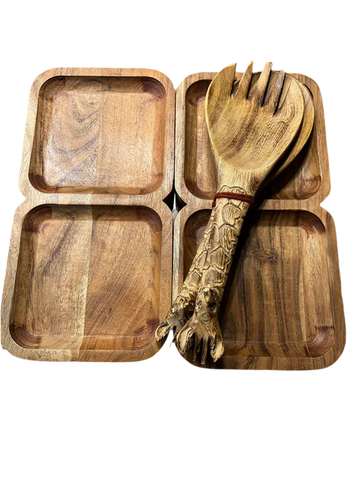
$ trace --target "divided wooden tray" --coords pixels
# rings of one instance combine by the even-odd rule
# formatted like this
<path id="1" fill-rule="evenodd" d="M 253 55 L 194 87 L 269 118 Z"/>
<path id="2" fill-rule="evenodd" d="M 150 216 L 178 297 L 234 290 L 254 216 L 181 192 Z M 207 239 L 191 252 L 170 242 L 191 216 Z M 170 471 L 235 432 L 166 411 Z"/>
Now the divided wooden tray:
<path id="1" fill-rule="evenodd" d="M 171 82 L 162 74 L 151 70 L 89 69 L 61 69 L 45 72 L 36 79 L 31 91 L 19 188 L 27 199 L 16 212 L 11 242 L 2 306 L 2 344 L 13 354 L 23 358 L 52 360 L 133 361 L 150 357 L 161 347 L 154 338 L 154 331 L 171 304 L 172 244 L 172 217 L 170 209 L 163 201 L 173 189 L 175 93 Z"/>
<path id="2" fill-rule="evenodd" d="M 175 92 L 169 79 L 157 71 L 133 69 L 60 69 L 46 72 L 37 78 L 31 92 L 19 187 L 27 199 L 18 209 L 15 216 L 2 304 L 2 345 L 14 355 L 32 359 L 98 361 L 131 361 L 149 358 L 162 346 L 154 340 L 154 329 L 164 317 L 189 268 L 208 219 L 215 190 L 212 156 L 204 118 L 204 102 L 207 89 L 214 74 L 199 73 L 186 78 L 177 90 L 175 116 Z M 314 369 L 329 366 L 340 356 L 345 344 L 345 327 L 340 284 L 335 229 L 332 217 L 319 205 L 331 190 L 321 95 L 316 83 L 302 75 L 295 75 L 312 92 L 316 113 L 314 130 L 306 147 L 293 164 L 265 189 L 246 221 L 223 302 L 220 318 L 225 342 L 225 353 L 218 362 L 205 364 L 210 368 L 263 369 Z M 175 118 L 175 191 L 184 206 L 176 216 L 173 234 L 172 214 L 164 200 L 171 197 L 174 175 L 174 124 Z"/>

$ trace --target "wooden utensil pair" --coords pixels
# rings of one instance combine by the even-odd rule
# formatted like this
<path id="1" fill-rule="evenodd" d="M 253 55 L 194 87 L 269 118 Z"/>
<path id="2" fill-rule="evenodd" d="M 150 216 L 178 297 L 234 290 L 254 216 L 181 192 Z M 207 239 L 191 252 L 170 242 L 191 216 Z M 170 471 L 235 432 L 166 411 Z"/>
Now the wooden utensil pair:
<path id="1" fill-rule="evenodd" d="M 192 347 L 194 362 L 199 354 L 201 364 L 205 363 L 208 351 L 215 362 L 220 358 L 224 350 L 223 340 L 218 319 L 218 314 L 237 242 L 246 213 L 257 192 L 286 168 L 304 146 L 311 132 L 314 119 L 314 109 L 311 97 L 306 87 L 283 71 L 271 73 L 271 63 L 267 63 L 260 75 L 252 73 L 251 62 L 240 80 L 235 80 L 235 64 L 228 66 L 216 75 L 208 89 L 205 105 L 207 126 L 216 164 L 218 190 L 214 200 L 212 213 L 202 240 L 181 290 L 164 321 L 157 329 L 155 334 L 158 341 L 164 338 L 173 328 L 176 345 L 182 354 Z"/>

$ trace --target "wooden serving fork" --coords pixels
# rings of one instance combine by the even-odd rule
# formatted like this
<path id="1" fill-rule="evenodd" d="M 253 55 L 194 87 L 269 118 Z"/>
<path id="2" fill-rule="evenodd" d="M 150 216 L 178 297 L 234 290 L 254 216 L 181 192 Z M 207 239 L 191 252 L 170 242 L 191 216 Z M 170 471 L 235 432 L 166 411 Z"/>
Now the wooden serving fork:
<path id="1" fill-rule="evenodd" d="M 222 355 L 224 347 L 218 319 L 218 313 L 240 230 L 250 202 L 267 176 L 292 143 L 302 122 L 304 111 L 304 98 L 299 83 L 281 71 L 270 83 L 271 64 L 267 63 L 250 94 L 249 91 L 252 80 L 252 62 L 239 82 L 234 82 L 235 65 L 231 65 L 219 72 L 213 80 L 207 94 L 205 107 L 208 130 L 217 165 L 217 178 L 219 187 L 216 203 L 214 207 L 202 241 L 186 279 L 181 293 L 175 301 L 165 320 L 157 329 L 156 336 L 158 340 L 164 337 L 172 327 L 176 330 L 176 343 L 180 352 L 184 354 L 191 346 L 194 351 L 194 361 L 200 352 L 201 362 L 205 363 L 208 350 L 215 362 Z M 192 316 L 189 320 L 189 312 L 193 312 Z"/>

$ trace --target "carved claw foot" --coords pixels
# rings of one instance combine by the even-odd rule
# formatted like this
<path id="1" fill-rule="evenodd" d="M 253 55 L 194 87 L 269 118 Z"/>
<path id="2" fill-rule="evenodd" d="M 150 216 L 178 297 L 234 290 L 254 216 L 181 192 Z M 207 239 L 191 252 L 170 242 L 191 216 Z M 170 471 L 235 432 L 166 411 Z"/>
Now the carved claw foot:
<path id="1" fill-rule="evenodd" d="M 215 363 L 222 355 L 224 351 L 223 340 L 218 319 L 218 312 L 220 304 L 218 291 L 207 287 L 200 289 L 196 299 L 194 315 L 180 330 L 175 339 L 177 347 L 180 353 L 185 354 L 191 347 L 193 350 L 193 361 L 196 361 L 198 354 L 202 365 L 205 364 L 208 351 Z"/>
<path id="2" fill-rule="evenodd" d="M 190 307 L 190 303 L 181 298 L 176 300 L 171 308 L 164 321 L 157 328 L 155 332 L 155 337 L 158 342 L 167 336 L 172 329 L 175 336 L 188 321 L 188 311 Z"/>

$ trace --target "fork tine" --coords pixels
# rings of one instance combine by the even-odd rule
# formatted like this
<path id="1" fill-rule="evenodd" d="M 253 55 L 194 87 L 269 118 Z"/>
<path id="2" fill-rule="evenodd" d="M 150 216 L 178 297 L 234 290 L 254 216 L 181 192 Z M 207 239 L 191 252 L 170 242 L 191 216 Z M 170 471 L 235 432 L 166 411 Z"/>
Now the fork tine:
<path id="1" fill-rule="evenodd" d="M 267 62 L 257 82 L 256 87 L 255 95 L 259 100 L 261 104 L 264 102 L 265 95 L 270 76 L 271 72 L 272 64 L 271 62 Z"/>
<path id="2" fill-rule="evenodd" d="M 221 106 L 225 104 L 229 100 L 232 90 L 234 80 L 235 76 L 236 66 L 236 58 L 232 61 L 225 64 L 222 68 L 215 76 L 210 84 L 206 97 L 205 108 L 206 112 L 212 112 L 210 116 L 215 118 L 219 115 L 218 111 L 221 110 Z"/>
<path id="3" fill-rule="evenodd" d="M 233 94 L 238 98 L 247 98 L 252 78 L 253 62 L 251 61 L 248 65 L 241 79 L 236 81 L 233 88 Z"/>
<path id="4" fill-rule="evenodd" d="M 230 62 L 226 63 L 217 74 L 214 79 L 211 83 L 210 87 L 212 96 L 217 102 L 221 102 L 227 100 L 230 96 L 232 90 L 233 82 L 235 77 L 236 63 L 236 58 Z"/>
<path id="5" fill-rule="evenodd" d="M 282 107 L 284 103 L 286 96 L 291 85 L 293 80 L 293 78 L 288 75 L 285 74 L 285 75 L 282 88 L 280 92 L 278 102 L 276 111 L 279 111 Z"/>
<path id="6" fill-rule="evenodd" d="M 270 102 L 271 107 L 274 112 L 276 111 L 284 84 L 286 74 L 285 74 L 284 70 L 281 70 L 278 75 L 275 84 L 270 93 L 269 104 Z"/>

